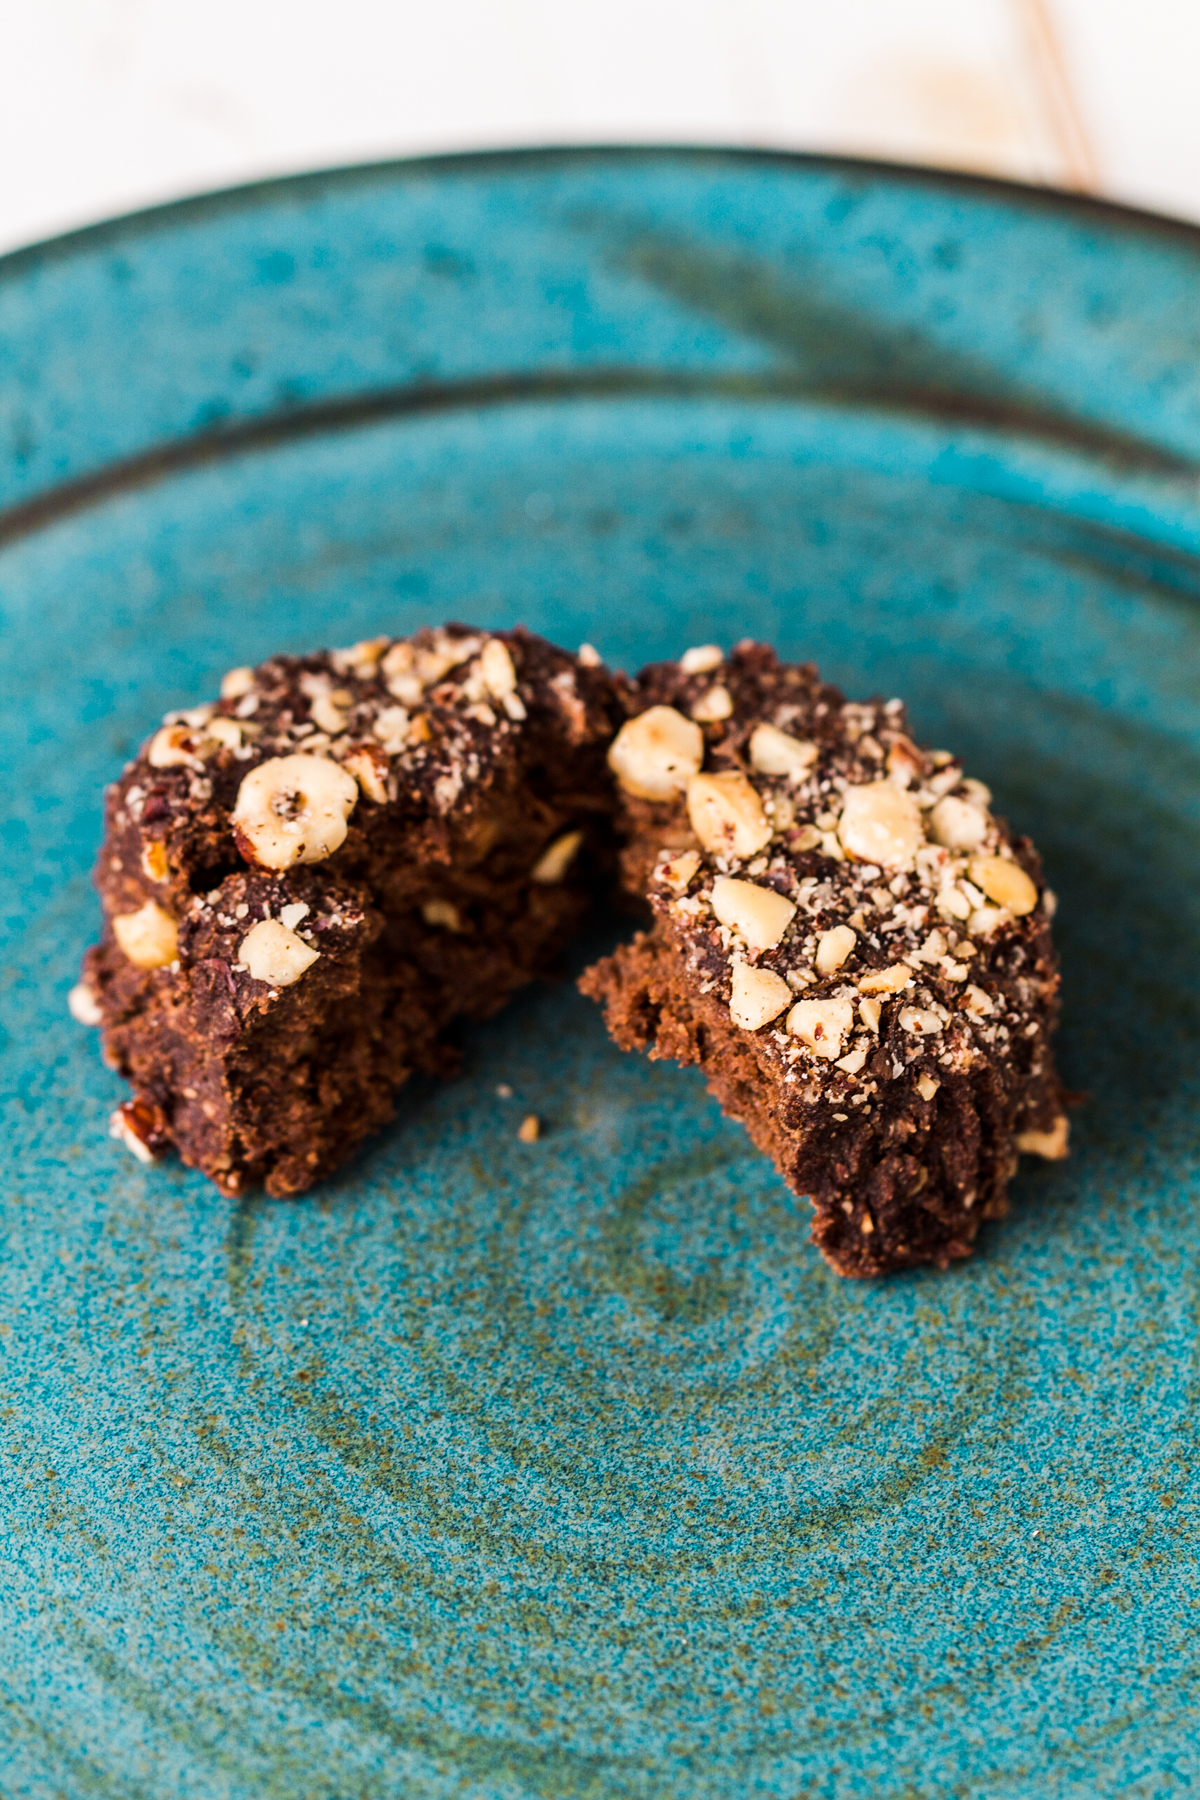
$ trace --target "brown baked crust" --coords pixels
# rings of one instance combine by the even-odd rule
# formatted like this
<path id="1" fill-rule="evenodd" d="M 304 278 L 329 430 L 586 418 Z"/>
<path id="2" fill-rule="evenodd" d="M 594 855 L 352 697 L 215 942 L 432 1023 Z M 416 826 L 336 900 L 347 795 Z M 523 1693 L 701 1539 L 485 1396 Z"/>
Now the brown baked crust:
<path id="1" fill-rule="evenodd" d="M 649 896 L 654 927 L 589 970 L 579 985 L 602 1005 L 616 1043 L 702 1068 L 714 1095 L 814 1208 L 813 1240 L 843 1275 L 872 1276 L 919 1263 L 946 1265 L 969 1254 L 982 1220 L 1003 1214 L 1019 1148 L 1053 1156 L 1065 1154 L 1065 1117 L 1049 1041 L 1057 1018 L 1059 979 L 1048 919 L 1053 909 L 1034 849 L 987 810 L 990 797 L 950 756 L 914 746 L 900 702 L 849 704 L 808 665 L 784 665 L 764 646 L 744 642 L 727 658 L 692 673 L 678 663 L 648 667 L 625 702 L 632 717 L 656 705 L 703 718 L 704 772 L 742 772 L 775 829 L 763 850 L 744 857 L 715 853 L 697 839 L 683 794 L 663 802 L 623 794 L 620 822 L 626 887 Z M 923 841 L 906 868 L 884 868 L 855 859 L 840 842 L 846 792 L 883 781 L 913 796 L 924 822 Z M 713 912 L 714 883 L 723 876 L 771 891 L 797 908 L 779 944 L 757 951 Z M 792 992 L 776 1016 L 755 1030 L 741 1027 L 730 1015 L 734 969 L 737 964 L 781 978 Z M 751 760 L 750 738 L 763 721 L 816 748 L 810 770 L 791 779 L 763 773 Z M 993 906 L 970 880 L 971 868 L 995 880 L 997 862 L 1024 871 L 1036 888 L 1037 902 L 1018 915 Z M 981 837 L 968 853 L 928 841 L 934 805 L 947 797 L 978 812 Z M 825 1054 L 788 1029 L 793 1001 L 834 1002 L 833 1017 L 852 1021 Z M 840 966 L 823 973 L 815 964 L 820 940 L 838 926 L 853 934 L 853 947 Z M 906 987 L 872 996 L 889 969 Z M 973 831 L 975 814 L 960 813 L 949 822 Z M 870 1001 L 878 998 L 880 1017 L 872 1030 Z"/>
<path id="2" fill-rule="evenodd" d="M 615 680 L 590 656 L 580 660 L 523 630 L 488 634 L 455 625 L 337 651 L 270 659 L 255 670 L 230 672 L 219 703 L 170 716 L 106 796 L 106 835 L 95 874 L 106 917 L 102 941 L 84 959 L 85 1005 L 102 1023 L 105 1058 L 135 1089 L 113 1126 L 133 1149 L 152 1156 L 170 1145 L 231 1195 L 260 1182 L 274 1195 L 297 1194 L 334 1169 L 364 1137 L 392 1117 L 396 1091 L 412 1072 L 445 1072 L 455 1060 L 444 1034 L 454 1020 L 487 1018 L 527 981 L 552 969 L 597 887 L 611 879 L 611 786 L 604 755 L 620 715 Z M 289 756 L 315 757 L 358 775 L 344 839 L 326 859 L 264 868 L 233 817 L 244 779 L 256 768 Z M 241 959 L 249 931 L 284 912 L 290 935 L 319 956 L 289 984 L 256 978 Z M 176 956 L 156 967 L 137 967 L 113 929 L 151 904 L 176 928 Z M 546 849 L 578 830 L 581 845 L 557 880 L 535 874 Z"/>

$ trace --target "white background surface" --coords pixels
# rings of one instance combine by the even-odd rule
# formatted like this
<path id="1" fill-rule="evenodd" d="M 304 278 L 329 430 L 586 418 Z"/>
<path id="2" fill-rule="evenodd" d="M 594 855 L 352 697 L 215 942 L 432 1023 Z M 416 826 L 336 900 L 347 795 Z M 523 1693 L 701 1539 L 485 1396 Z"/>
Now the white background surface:
<path id="1" fill-rule="evenodd" d="M 297 169 L 429 151 L 530 143 L 628 141 L 726 142 L 846 152 L 949 165 L 1086 189 L 1200 220 L 1200 0 L 600 0 L 210 0 L 0 0 L 0 250 L 164 198 Z"/>

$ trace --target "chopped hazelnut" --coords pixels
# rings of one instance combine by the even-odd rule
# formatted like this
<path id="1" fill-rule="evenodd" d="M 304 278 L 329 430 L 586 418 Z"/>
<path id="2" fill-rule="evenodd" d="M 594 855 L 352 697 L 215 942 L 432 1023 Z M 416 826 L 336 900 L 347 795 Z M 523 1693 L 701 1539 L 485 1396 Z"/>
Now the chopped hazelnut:
<path id="1" fill-rule="evenodd" d="M 795 805 L 791 797 L 783 792 L 764 795 L 764 807 L 776 833 L 785 833 L 792 828 L 795 822 Z"/>
<path id="2" fill-rule="evenodd" d="M 745 1030 L 754 1031 L 776 1018 L 793 999 L 792 990 L 784 979 L 772 971 L 735 961 L 731 967 L 732 989 L 730 1003 L 730 1015 L 734 1023 Z"/>
<path id="3" fill-rule="evenodd" d="M 660 856 L 666 855 L 666 859 L 659 862 L 655 872 L 659 879 L 676 893 L 683 893 L 700 868 L 700 856 L 694 850 L 672 855 L 660 851 Z"/>
<path id="4" fill-rule="evenodd" d="M 408 640 L 402 640 L 392 646 L 383 657 L 380 667 L 388 691 L 406 705 L 411 706 L 419 703 L 423 691 L 424 683 L 416 668 L 416 655 L 413 645 Z"/>
<path id="5" fill-rule="evenodd" d="M 360 641 L 348 647 L 331 652 L 330 662 L 336 670 L 353 672 L 359 679 L 369 679 L 374 672 L 389 641 L 387 637 L 379 637 Z"/>
<path id="6" fill-rule="evenodd" d="M 220 695 L 223 700 L 239 699 L 253 691 L 256 685 L 256 678 L 254 669 L 248 666 L 238 666 L 227 671 L 220 684 Z"/>
<path id="7" fill-rule="evenodd" d="M 153 901 L 149 901 L 134 913 L 114 916 L 112 920 L 113 933 L 120 948 L 129 961 L 144 971 L 168 965 L 175 960 L 177 953 L 177 930 L 173 918 Z"/>
<path id="8" fill-rule="evenodd" d="M 689 676 L 708 672 L 720 666 L 724 659 L 723 652 L 719 646 L 710 644 L 693 647 L 685 651 L 679 661 L 679 667 L 682 674 Z"/>
<path id="9" fill-rule="evenodd" d="M 806 852 L 816 848 L 822 843 L 822 833 L 810 824 L 802 827 L 798 832 L 793 842 L 794 849 L 798 852 Z"/>
<path id="10" fill-rule="evenodd" d="M 426 924 L 435 929 L 445 929 L 457 934 L 463 933 L 466 928 L 460 910 L 453 902 L 440 898 L 433 898 L 422 903 L 422 916 Z"/>
<path id="11" fill-rule="evenodd" d="M 880 970 L 872 970 L 860 976 L 857 984 L 860 992 L 869 996 L 887 995 L 902 991 L 912 980 L 912 971 L 905 963 L 896 963 Z"/>
<path id="12" fill-rule="evenodd" d="M 772 828 L 766 817 L 759 794 L 746 777 L 737 770 L 710 775 L 694 774 L 687 785 L 687 807 L 692 826 L 705 849 L 712 853 L 745 860 L 766 847 L 772 837 Z"/>
<path id="13" fill-rule="evenodd" d="M 810 769 L 820 754 L 816 744 L 798 739 L 768 723 L 760 723 L 752 733 L 749 743 L 749 752 L 752 765 L 760 773 L 797 779 Z"/>
<path id="14" fill-rule="evenodd" d="M 608 762 L 623 790 L 634 796 L 658 801 L 667 800 L 686 789 L 689 781 L 703 765 L 704 741 L 700 727 L 670 706 L 654 706 L 630 720 L 619 731 L 608 752 Z"/>
<path id="15" fill-rule="evenodd" d="M 602 659 L 596 648 L 588 642 L 583 642 L 579 647 L 577 654 L 577 660 L 582 667 L 595 668 L 602 666 Z"/>
<path id="16" fill-rule="evenodd" d="M 730 717 L 733 711 L 733 701 L 728 689 L 722 684 L 716 684 L 697 700 L 691 708 L 691 717 L 698 722 L 717 722 Z"/>
<path id="17" fill-rule="evenodd" d="M 907 788 L 914 779 L 923 776 L 925 765 L 923 756 L 906 736 L 898 735 L 887 752 L 886 765 L 889 778 L 898 787 Z"/>
<path id="18" fill-rule="evenodd" d="M 839 925 L 824 932 L 818 940 L 815 958 L 815 965 L 819 973 L 827 975 L 833 973 L 843 965 L 853 950 L 857 941 L 856 932 L 847 926 Z"/>
<path id="19" fill-rule="evenodd" d="M 1026 872 L 1016 862 L 999 856 L 973 858 L 969 866 L 970 878 L 987 896 L 1014 916 L 1022 916 L 1036 908 L 1038 897 L 1037 888 Z"/>
<path id="20" fill-rule="evenodd" d="M 242 743 L 245 736 L 250 729 L 238 721 L 222 715 L 210 719 L 204 728 L 206 736 L 219 746 L 236 750 Z"/>
<path id="21" fill-rule="evenodd" d="M 137 1099 L 122 1103 L 112 1114 L 109 1121 L 109 1136 L 123 1144 L 141 1163 L 150 1164 L 156 1161 L 169 1142 L 165 1116 L 159 1107 L 148 1101 Z"/>
<path id="22" fill-rule="evenodd" d="M 166 846 L 164 842 L 155 839 L 146 841 L 143 845 L 141 855 L 141 864 L 143 872 L 149 880 L 159 884 L 165 879 L 169 871 Z"/>
<path id="23" fill-rule="evenodd" d="M 583 833 L 578 829 L 560 835 L 546 848 L 531 870 L 531 881 L 545 885 L 556 885 L 563 881 L 583 842 Z"/>
<path id="24" fill-rule="evenodd" d="M 941 1084 L 938 1079 L 926 1073 L 918 1076 L 915 1086 L 922 1099 L 929 1102 L 939 1090 Z"/>
<path id="25" fill-rule="evenodd" d="M 986 991 L 974 984 L 969 984 L 964 991 L 962 1006 L 972 1016 L 978 1018 L 989 1016 L 995 1011 L 994 1003 Z"/>
<path id="26" fill-rule="evenodd" d="M 899 1015 L 900 1028 L 913 1035 L 929 1035 L 939 1032 L 942 1028 L 942 1021 L 938 1014 L 931 1010 L 913 1006 L 901 1008 Z"/>
<path id="27" fill-rule="evenodd" d="M 851 787 L 846 792 L 838 832 L 842 847 L 850 856 L 886 868 L 902 868 L 910 865 L 925 839 L 920 808 L 910 795 L 890 781 L 884 780 Z"/>
<path id="28" fill-rule="evenodd" d="M 1065 1114 L 1059 1114 L 1048 1131 L 1028 1130 L 1018 1133 L 1015 1146 L 1019 1152 L 1037 1155 L 1048 1160 L 1063 1160 L 1069 1153 L 1069 1122 Z"/>
<path id="29" fill-rule="evenodd" d="M 760 950 L 772 949 L 781 941 L 796 911 L 795 905 L 777 892 L 752 882 L 719 876 L 714 882 L 711 897 L 713 912 L 721 923 L 739 932 L 749 947 Z"/>
<path id="30" fill-rule="evenodd" d="M 949 795 L 936 802 L 929 815 L 929 832 L 935 843 L 954 850 L 964 851 L 977 848 L 986 835 L 988 827 L 987 816 L 981 808 L 971 802 Z"/>
<path id="31" fill-rule="evenodd" d="M 239 953 L 240 963 L 253 978 L 278 988 L 294 984 L 319 958 L 320 953 L 306 943 L 282 921 L 268 918 L 261 921 L 250 930 L 242 941 Z"/>
<path id="32" fill-rule="evenodd" d="M 345 729 L 349 712 L 353 703 L 352 697 L 345 689 L 319 693 L 310 700 L 310 716 L 321 730 L 335 736 Z"/>
<path id="33" fill-rule="evenodd" d="M 342 766 L 354 777 L 363 793 L 376 804 L 385 804 L 389 798 L 387 784 L 388 766 L 387 753 L 382 745 L 376 746 L 364 744 L 354 748 L 343 757 Z"/>
<path id="34" fill-rule="evenodd" d="M 401 705 L 380 709 L 372 727 L 373 735 L 389 755 L 399 754 L 408 746 L 411 736 L 411 722 L 409 713 Z"/>
<path id="35" fill-rule="evenodd" d="M 164 768 L 193 764 L 199 761 L 197 732 L 186 724 L 175 724 L 161 727 L 151 739 L 147 752 L 147 760 L 153 768 Z"/>
<path id="36" fill-rule="evenodd" d="M 847 996 L 837 998 L 802 1000 L 795 1003 L 787 1018 L 787 1030 L 825 1060 L 834 1061 L 839 1057 L 853 1022 L 853 1003 Z"/>
<path id="37" fill-rule="evenodd" d="M 970 917 L 972 910 L 971 903 L 959 886 L 949 883 L 941 888 L 937 894 L 936 903 L 937 910 L 945 917 L 965 921 Z"/>
<path id="38" fill-rule="evenodd" d="M 525 718 L 527 712 L 517 693 L 517 674 L 508 648 L 499 638 L 490 638 L 485 642 L 480 657 L 480 673 L 487 691 L 504 709 L 510 718 L 518 721 Z"/>
<path id="39" fill-rule="evenodd" d="M 534 1114 L 529 1114 L 522 1121 L 518 1128 L 517 1135 L 520 1142 L 530 1144 L 537 1142 L 541 1134 L 541 1125 L 538 1116 Z"/>
<path id="40" fill-rule="evenodd" d="M 241 782 L 232 821 L 238 844 L 246 858 L 266 868 L 285 869 L 297 864 L 321 861 L 334 853 L 345 840 L 348 820 L 357 801 L 359 789 L 352 775 L 326 757 L 298 754 L 268 760 L 250 772 Z"/>
<path id="41" fill-rule="evenodd" d="M 876 998 L 863 997 L 859 1002 L 858 1009 L 860 1018 L 865 1027 L 874 1034 L 878 1035 L 881 1015 L 881 1002 Z"/>
<path id="42" fill-rule="evenodd" d="M 83 981 L 71 988 L 67 998 L 68 1009 L 72 1018 L 78 1023 L 88 1026 L 99 1026 L 103 1021 L 103 1013 L 93 990 Z"/>
<path id="43" fill-rule="evenodd" d="M 859 1073 L 866 1063 L 868 1052 L 866 1048 L 859 1046 L 836 1061 L 835 1066 L 847 1074 L 854 1075 Z"/>

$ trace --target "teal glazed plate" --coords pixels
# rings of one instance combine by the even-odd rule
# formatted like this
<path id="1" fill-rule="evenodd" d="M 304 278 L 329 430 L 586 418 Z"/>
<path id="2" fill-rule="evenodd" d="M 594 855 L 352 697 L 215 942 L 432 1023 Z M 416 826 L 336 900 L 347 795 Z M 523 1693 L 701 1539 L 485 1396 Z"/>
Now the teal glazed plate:
<path id="1" fill-rule="evenodd" d="M 793 1800 L 1192 1795 L 1200 1788 L 1200 1195 L 1197 1182 L 1197 627 L 1200 610 L 1200 237 L 1188 227 L 1043 192 L 898 168 L 719 151 L 536 152 L 380 166 L 271 183 L 107 224 L 0 261 L 0 600 L 3 606 L 3 1246 L 0 1258 L 0 1793 L 4 1800 Z M 164 711 L 212 694 L 227 666 L 447 618 L 529 627 L 627 666 L 751 634 L 819 664 L 854 696 L 903 694 L 923 739 L 955 748 L 1042 849 L 1060 902 L 1064 1078 L 1080 1095 L 1069 1162 L 1022 1168 L 1010 1210 L 965 1266 L 860 1285 L 835 1278 L 807 1242 L 808 1211 L 709 1100 L 696 1073 L 619 1054 L 569 981 L 532 991 L 465 1042 L 460 1076 L 406 1092 L 397 1121 L 335 1180 L 298 1203 L 228 1201 L 176 1162 L 142 1168 L 106 1135 L 121 1088 L 65 1002 L 99 915 L 89 883 L 104 787 Z M 536 1145 L 517 1139 L 526 1112 L 546 1123 Z"/>

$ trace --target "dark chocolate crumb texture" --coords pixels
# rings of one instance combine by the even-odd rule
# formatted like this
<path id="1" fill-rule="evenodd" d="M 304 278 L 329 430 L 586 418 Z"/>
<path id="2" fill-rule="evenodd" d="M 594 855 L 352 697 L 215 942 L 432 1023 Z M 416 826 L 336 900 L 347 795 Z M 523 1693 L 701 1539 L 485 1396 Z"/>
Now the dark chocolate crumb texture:
<path id="1" fill-rule="evenodd" d="M 911 738 L 901 702 L 850 704 L 811 667 L 781 664 L 769 648 L 743 642 L 727 660 L 717 646 L 696 647 L 676 663 L 649 666 L 625 697 L 630 716 L 608 755 L 621 792 L 624 879 L 630 893 L 648 895 L 654 927 L 588 971 L 580 986 L 603 1004 L 616 1043 L 701 1067 L 715 1096 L 814 1209 L 813 1238 L 835 1269 L 863 1277 L 925 1262 L 945 1266 L 969 1253 L 982 1220 L 1001 1215 L 1020 1151 L 1054 1159 L 1067 1154 L 1067 1124 L 1050 1044 L 1058 1007 L 1059 974 L 1049 926 L 1054 906 L 1033 847 L 990 811 L 990 793 L 947 752 L 922 750 Z"/>
<path id="2" fill-rule="evenodd" d="M 533 976 L 550 968 L 578 925 L 591 894 L 610 880 L 612 784 L 604 759 L 622 716 L 618 686 L 587 647 L 576 658 L 523 631 L 490 634 L 453 626 L 230 671 L 217 702 L 169 716 L 107 795 L 105 840 L 96 873 L 106 924 L 70 1000 L 76 1017 L 102 1027 L 106 1059 L 134 1088 L 113 1119 L 113 1132 L 145 1160 L 171 1146 L 231 1195 L 260 1182 L 274 1195 L 297 1194 L 333 1170 L 362 1138 L 392 1116 L 396 1091 L 412 1072 L 445 1070 L 454 1060 L 443 1034 L 454 1020 L 486 1018 Z"/>

